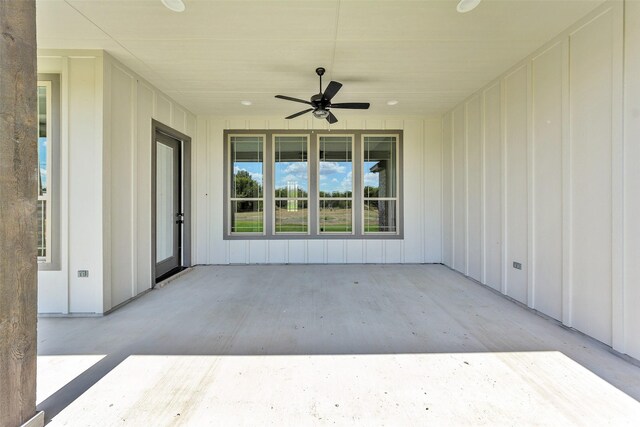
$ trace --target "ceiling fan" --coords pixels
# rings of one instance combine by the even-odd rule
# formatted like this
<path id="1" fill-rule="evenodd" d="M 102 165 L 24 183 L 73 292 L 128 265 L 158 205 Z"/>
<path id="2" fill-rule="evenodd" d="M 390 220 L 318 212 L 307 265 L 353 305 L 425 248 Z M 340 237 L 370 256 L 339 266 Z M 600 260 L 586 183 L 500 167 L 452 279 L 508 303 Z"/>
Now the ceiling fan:
<path id="1" fill-rule="evenodd" d="M 331 108 L 354 109 L 369 109 L 370 103 L 332 103 L 331 101 L 343 85 L 335 81 L 331 81 L 326 87 L 324 92 L 322 92 L 322 77 L 325 72 L 325 68 L 319 67 L 316 72 L 320 79 L 320 89 L 319 93 L 312 96 L 309 101 L 277 94 L 275 97 L 281 99 L 307 104 L 312 107 L 289 116 L 284 119 L 292 119 L 311 111 L 315 117 L 321 119 L 325 118 L 331 124 L 335 123 L 339 120 L 335 116 L 329 109 Z"/>

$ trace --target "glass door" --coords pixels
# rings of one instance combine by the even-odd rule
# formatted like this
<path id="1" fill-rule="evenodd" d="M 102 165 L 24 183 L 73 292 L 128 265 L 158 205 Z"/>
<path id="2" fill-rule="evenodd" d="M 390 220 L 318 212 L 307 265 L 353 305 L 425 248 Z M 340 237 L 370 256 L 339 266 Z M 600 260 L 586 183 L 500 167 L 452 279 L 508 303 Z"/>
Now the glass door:
<path id="1" fill-rule="evenodd" d="M 160 278 L 170 273 L 174 270 L 179 270 L 182 264 L 181 241 L 183 218 L 181 194 L 181 142 L 159 132 L 156 138 L 156 251 L 156 278 Z"/>

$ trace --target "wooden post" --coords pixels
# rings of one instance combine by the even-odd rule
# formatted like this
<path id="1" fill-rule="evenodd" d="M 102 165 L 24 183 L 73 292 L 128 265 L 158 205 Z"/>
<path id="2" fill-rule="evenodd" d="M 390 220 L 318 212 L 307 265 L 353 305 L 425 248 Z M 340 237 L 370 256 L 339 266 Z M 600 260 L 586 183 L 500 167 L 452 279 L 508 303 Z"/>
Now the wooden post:
<path id="1" fill-rule="evenodd" d="M 37 82 L 36 59 L 36 17 L 35 0 L 0 0 L 0 426 L 17 427 L 29 422 L 36 414 L 36 370 L 37 274 L 36 210 L 37 190 Z"/>

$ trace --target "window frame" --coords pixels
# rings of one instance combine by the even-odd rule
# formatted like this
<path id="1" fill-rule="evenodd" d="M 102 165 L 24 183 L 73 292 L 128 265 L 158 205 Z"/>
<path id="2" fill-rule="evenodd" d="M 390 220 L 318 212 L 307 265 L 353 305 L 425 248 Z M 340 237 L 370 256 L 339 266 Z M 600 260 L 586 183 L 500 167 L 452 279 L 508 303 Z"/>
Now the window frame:
<path id="1" fill-rule="evenodd" d="M 361 233 L 364 235 L 392 235 L 396 234 L 399 226 L 400 215 L 399 211 L 400 205 L 400 179 L 399 148 L 399 144 L 400 136 L 396 134 L 386 134 L 364 133 L 361 136 L 361 157 L 362 161 L 361 180 L 362 185 L 361 192 L 362 201 L 361 206 L 361 218 L 363 218 L 361 226 Z M 395 167 L 396 174 L 395 181 L 395 197 L 366 197 L 364 193 L 365 171 L 364 165 L 365 161 L 365 137 L 395 137 L 396 150 Z M 364 219 L 365 215 L 365 205 L 367 201 L 395 201 L 396 227 L 396 231 L 387 231 L 367 232 Z"/>
<path id="2" fill-rule="evenodd" d="M 271 138 L 272 161 L 271 162 L 271 192 L 273 201 L 271 210 L 272 214 L 272 228 L 274 236 L 293 236 L 298 235 L 307 236 L 311 234 L 311 167 L 311 136 L 307 133 L 272 133 Z M 275 166 L 276 162 L 276 137 L 303 137 L 306 139 L 307 175 L 307 198 L 286 198 L 276 197 L 276 170 Z M 280 232 L 276 231 L 276 216 L 275 212 L 276 206 L 276 201 L 284 200 L 307 201 L 307 232 Z"/>
<path id="3" fill-rule="evenodd" d="M 398 129 L 386 130 L 341 129 L 332 131 L 328 129 L 319 130 L 305 129 L 227 129 L 222 131 L 223 141 L 223 202 L 221 206 L 223 219 L 222 236 L 223 240 L 404 240 L 403 177 L 403 131 Z M 320 203 L 319 190 L 319 136 L 351 136 L 353 146 L 353 163 L 352 232 L 319 232 L 319 207 Z M 275 136 L 308 136 L 308 150 L 309 188 L 308 193 L 308 232 L 275 232 Z M 386 232 L 364 233 L 364 198 L 363 177 L 364 159 L 363 146 L 364 136 L 396 136 L 396 165 L 397 171 L 396 184 L 397 198 L 396 207 L 397 223 L 395 232 Z M 231 201 L 230 197 L 232 180 L 231 161 L 231 136 L 261 136 L 265 145 L 263 149 L 263 233 L 231 233 Z"/>
<path id="4" fill-rule="evenodd" d="M 38 262 L 44 264 L 51 263 L 52 254 L 51 253 L 51 237 L 52 233 L 51 224 L 51 212 L 52 214 L 51 197 L 50 178 L 52 174 L 52 159 L 51 146 L 53 131 L 52 104 L 52 99 L 53 95 L 52 90 L 52 82 L 48 80 L 38 80 L 37 85 L 38 89 L 43 86 L 46 91 L 46 139 L 47 143 L 46 156 L 46 191 L 45 195 L 41 195 L 39 190 L 37 198 L 38 202 L 45 201 L 45 217 L 44 222 L 45 234 L 44 239 L 45 243 L 44 248 L 46 256 L 42 256 L 38 255 Z M 40 130 L 38 129 L 38 145 L 39 147 Z M 41 168 L 40 162 L 38 168 L 39 172 Z M 40 121 L 38 116 L 38 128 Z M 38 154 L 38 162 L 39 160 L 39 152 Z M 41 113 L 38 110 L 38 115 Z M 41 250 L 39 245 L 38 250 Z"/>
<path id="5" fill-rule="evenodd" d="M 266 203 L 266 182 L 265 178 L 267 174 L 266 171 L 267 160 L 266 156 L 267 146 L 266 148 L 267 139 L 266 135 L 261 133 L 253 133 L 249 134 L 241 133 L 234 133 L 228 135 L 226 139 L 227 154 L 227 158 L 226 162 L 228 170 L 232 170 L 232 158 L 231 141 L 232 137 L 258 137 L 262 138 L 262 198 L 231 198 L 231 188 L 233 181 L 228 174 L 226 167 L 225 170 L 225 177 L 227 181 L 227 186 L 225 194 L 225 202 L 227 215 L 226 222 L 226 229 L 230 236 L 245 236 L 254 238 L 257 237 L 266 236 L 267 231 L 266 212 L 267 208 Z M 262 220 L 262 232 L 232 232 L 232 205 L 234 201 L 255 201 L 263 203 Z"/>
<path id="6" fill-rule="evenodd" d="M 331 236 L 335 235 L 344 236 L 352 236 L 356 234 L 356 209 L 355 202 L 356 198 L 355 194 L 356 188 L 356 138 L 354 134 L 348 133 L 329 133 L 325 134 L 318 134 L 316 137 L 316 158 L 317 160 L 315 165 L 317 173 L 316 190 L 314 194 L 318 218 L 316 222 L 316 234 L 320 236 Z M 320 138 L 323 136 L 338 137 L 347 137 L 351 139 L 352 173 L 352 198 L 334 198 L 320 197 Z M 322 232 L 320 229 L 321 224 L 319 218 L 321 201 L 328 201 L 334 200 L 338 201 L 343 200 L 351 200 L 351 232 Z"/>
<path id="7" fill-rule="evenodd" d="M 38 200 L 47 199 L 45 245 L 46 257 L 37 257 L 38 271 L 61 271 L 61 255 L 60 204 L 62 187 L 60 182 L 61 176 L 60 162 L 61 144 L 61 79 L 60 74 L 54 73 L 39 74 L 37 76 L 37 87 L 46 86 L 49 91 L 47 102 L 47 196 L 41 199 L 38 190 Z M 39 117 L 37 121 L 39 127 Z"/>

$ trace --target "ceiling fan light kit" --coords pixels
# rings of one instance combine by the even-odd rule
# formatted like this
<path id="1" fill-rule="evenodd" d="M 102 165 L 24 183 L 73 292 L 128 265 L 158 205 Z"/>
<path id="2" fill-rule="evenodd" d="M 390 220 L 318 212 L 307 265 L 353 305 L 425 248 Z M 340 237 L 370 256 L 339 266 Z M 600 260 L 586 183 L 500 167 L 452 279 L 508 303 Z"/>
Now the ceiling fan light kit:
<path id="1" fill-rule="evenodd" d="M 319 93 L 312 96 L 309 101 L 304 100 L 283 95 L 276 95 L 275 98 L 306 104 L 312 107 L 307 109 L 286 117 L 285 119 L 292 119 L 312 111 L 313 116 L 319 119 L 325 119 L 331 124 L 336 123 L 338 120 L 330 110 L 331 108 L 354 109 L 369 109 L 370 103 L 331 103 L 333 98 L 341 88 L 342 84 L 332 80 L 327 86 L 323 93 L 322 88 L 322 77 L 326 71 L 323 67 L 316 68 L 316 73 L 319 77 Z"/>
<path id="2" fill-rule="evenodd" d="M 328 117 L 329 113 L 327 110 L 314 110 L 312 113 L 314 116 L 315 117 L 319 119 L 324 119 Z"/>

